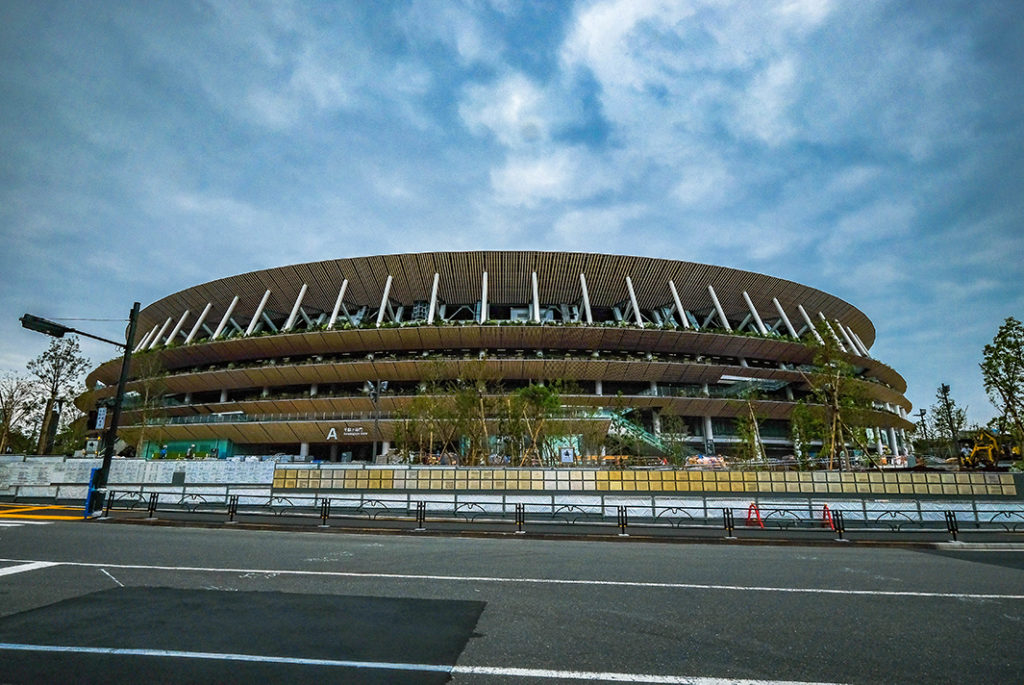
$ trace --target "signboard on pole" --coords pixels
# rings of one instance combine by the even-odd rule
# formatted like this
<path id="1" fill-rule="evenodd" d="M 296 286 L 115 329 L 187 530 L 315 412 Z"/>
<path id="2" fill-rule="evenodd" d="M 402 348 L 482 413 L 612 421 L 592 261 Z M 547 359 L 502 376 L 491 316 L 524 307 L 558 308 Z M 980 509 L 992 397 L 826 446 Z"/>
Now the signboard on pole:
<path id="1" fill-rule="evenodd" d="M 107 412 L 107 407 L 98 407 L 96 414 L 96 422 L 95 429 L 100 430 L 104 429 Z"/>

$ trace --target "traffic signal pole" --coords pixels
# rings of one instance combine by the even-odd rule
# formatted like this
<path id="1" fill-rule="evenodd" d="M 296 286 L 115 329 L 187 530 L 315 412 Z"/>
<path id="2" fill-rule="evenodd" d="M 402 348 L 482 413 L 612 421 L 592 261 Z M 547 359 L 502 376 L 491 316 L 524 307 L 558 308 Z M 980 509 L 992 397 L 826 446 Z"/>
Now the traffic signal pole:
<path id="1" fill-rule="evenodd" d="M 108 478 L 115 445 L 126 384 L 129 376 L 131 358 L 134 342 L 137 322 L 140 306 L 140 302 L 135 302 L 131 311 L 126 336 L 126 341 L 110 424 L 104 438 L 102 465 L 95 475 L 88 508 L 87 515 L 97 515 L 102 512 L 107 489 Z"/>

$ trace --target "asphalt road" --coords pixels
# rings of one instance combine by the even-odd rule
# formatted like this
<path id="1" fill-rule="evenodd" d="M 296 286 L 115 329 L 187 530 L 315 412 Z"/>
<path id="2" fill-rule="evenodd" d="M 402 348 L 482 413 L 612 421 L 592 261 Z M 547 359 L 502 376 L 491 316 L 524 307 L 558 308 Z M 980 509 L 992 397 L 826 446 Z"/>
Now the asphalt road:
<path id="1" fill-rule="evenodd" d="M 625 681 L 715 683 L 747 680 L 843 683 L 1016 683 L 1024 681 L 1024 551 L 948 548 L 937 550 L 835 545 L 822 547 L 539 540 L 521 537 L 486 539 L 137 526 L 5 518 L 0 539 L 0 682 L 376 682 L 531 683 Z"/>

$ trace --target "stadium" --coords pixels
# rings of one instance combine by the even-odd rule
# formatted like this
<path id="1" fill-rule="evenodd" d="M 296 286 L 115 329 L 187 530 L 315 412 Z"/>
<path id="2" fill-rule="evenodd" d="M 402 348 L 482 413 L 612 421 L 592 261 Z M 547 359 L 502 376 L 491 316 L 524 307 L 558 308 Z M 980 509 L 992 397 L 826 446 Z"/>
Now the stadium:
<path id="1" fill-rule="evenodd" d="M 790 423 L 797 405 L 810 401 L 815 342 L 829 335 L 854 370 L 857 384 L 868 398 L 867 437 L 878 452 L 905 453 L 909 448 L 905 381 L 896 371 L 870 355 L 876 329 L 866 315 L 851 304 L 816 289 L 771 276 L 717 266 L 656 258 L 567 252 L 481 251 L 402 254 L 336 259 L 255 271 L 192 286 L 146 306 L 140 314 L 121 436 L 140 445 L 144 457 L 286 455 L 309 461 L 372 461 L 477 454 L 497 464 L 508 451 L 510 399 L 544 386 L 561 406 L 544 428 L 545 454 L 574 463 L 624 451 L 655 456 L 678 452 L 731 455 L 742 441 L 743 417 L 752 416 L 765 457 L 791 455 L 795 449 Z M 112 400 L 121 362 L 113 359 L 90 372 L 79 407 L 88 409 Z M 470 395 L 475 424 L 441 416 L 456 392 Z M 511 430 L 539 442 L 535 416 Z"/>

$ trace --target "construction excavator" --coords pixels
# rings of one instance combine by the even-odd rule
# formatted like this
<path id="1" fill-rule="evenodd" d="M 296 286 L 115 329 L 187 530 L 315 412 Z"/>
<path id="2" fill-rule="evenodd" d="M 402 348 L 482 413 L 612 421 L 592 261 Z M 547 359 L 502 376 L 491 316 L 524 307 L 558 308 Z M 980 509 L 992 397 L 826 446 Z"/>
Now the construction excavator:
<path id="1" fill-rule="evenodd" d="M 1002 449 L 997 435 L 990 430 L 982 429 L 977 432 L 973 439 L 973 444 L 968 451 L 966 446 L 962 449 L 959 459 L 960 467 L 965 469 L 986 468 L 993 469 L 997 467 L 1002 456 Z"/>

